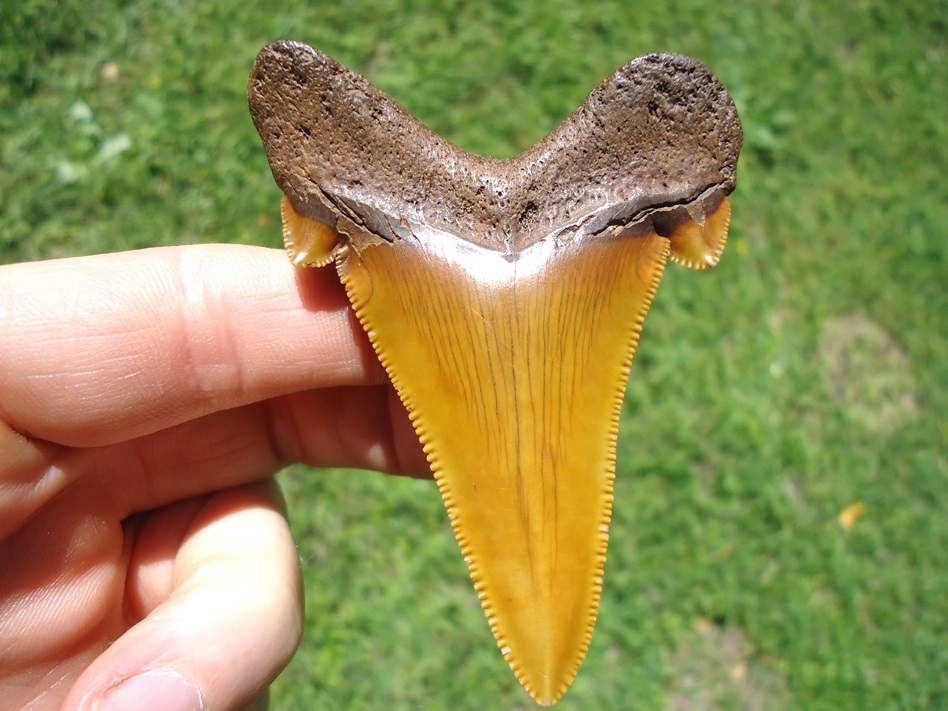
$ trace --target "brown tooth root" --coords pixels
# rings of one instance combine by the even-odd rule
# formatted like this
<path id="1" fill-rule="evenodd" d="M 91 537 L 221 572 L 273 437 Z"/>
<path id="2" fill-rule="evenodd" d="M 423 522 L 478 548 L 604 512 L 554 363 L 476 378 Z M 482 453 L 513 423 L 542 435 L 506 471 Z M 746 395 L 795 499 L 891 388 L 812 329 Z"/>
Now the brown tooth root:
<path id="1" fill-rule="evenodd" d="M 697 269 L 715 265 L 724 249 L 741 134 L 737 111 L 722 85 L 697 61 L 676 55 L 651 55 L 634 60 L 606 80 L 548 137 L 520 156 L 499 161 L 469 154 L 439 138 L 363 78 L 306 45 L 281 41 L 262 50 L 253 68 L 249 92 L 251 111 L 283 198 L 285 242 L 295 265 L 316 267 L 334 260 L 351 302 L 411 416 L 432 467 L 476 589 L 502 653 L 527 691 L 541 704 L 552 704 L 567 690 L 588 648 L 600 597 L 612 501 L 616 437 L 620 407 L 638 335 L 668 258 Z"/>

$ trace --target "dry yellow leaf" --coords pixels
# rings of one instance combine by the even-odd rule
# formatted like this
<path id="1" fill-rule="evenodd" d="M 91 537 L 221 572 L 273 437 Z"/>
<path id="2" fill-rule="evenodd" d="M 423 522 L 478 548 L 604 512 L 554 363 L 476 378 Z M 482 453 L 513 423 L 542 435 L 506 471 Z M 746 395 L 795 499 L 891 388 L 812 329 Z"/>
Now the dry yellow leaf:
<path id="1" fill-rule="evenodd" d="M 838 523 L 843 529 L 848 531 L 854 524 L 865 512 L 866 508 L 864 504 L 858 502 L 845 507 L 838 516 Z"/>

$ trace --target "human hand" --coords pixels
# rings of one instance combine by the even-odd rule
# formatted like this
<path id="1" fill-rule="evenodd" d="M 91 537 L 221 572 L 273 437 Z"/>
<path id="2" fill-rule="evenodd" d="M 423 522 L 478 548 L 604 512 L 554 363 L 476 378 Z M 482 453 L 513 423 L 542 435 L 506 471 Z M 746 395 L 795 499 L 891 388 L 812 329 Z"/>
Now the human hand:
<path id="1" fill-rule="evenodd" d="M 206 244 L 0 267 L 0 707 L 7 709 L 233 709 L 257 699 L 297 649 L 302 617 L 299 562 L 272 474 L 290 462 L 362 468 L 426 476 L 429 468 L 406 415 L 351 311 L 333 270 L 294 270 L 280 250 Z M 115 691 L 114 705 L 99 701 L 108 690 Z"/>

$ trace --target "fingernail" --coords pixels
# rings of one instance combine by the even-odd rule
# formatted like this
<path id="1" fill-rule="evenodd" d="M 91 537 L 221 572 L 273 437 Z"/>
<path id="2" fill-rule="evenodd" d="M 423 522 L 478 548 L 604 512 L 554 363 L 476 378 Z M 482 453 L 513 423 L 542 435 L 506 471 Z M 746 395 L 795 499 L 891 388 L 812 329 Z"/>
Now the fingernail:
<path id="1" fill-rule="evenodd" d="M 95 711 L 202 711 L 204 707 L 200 693 L 195 685 L 188 678 L 169 670 L 151 670 L 133 676 L 107 692 L 93 707 Z"/>

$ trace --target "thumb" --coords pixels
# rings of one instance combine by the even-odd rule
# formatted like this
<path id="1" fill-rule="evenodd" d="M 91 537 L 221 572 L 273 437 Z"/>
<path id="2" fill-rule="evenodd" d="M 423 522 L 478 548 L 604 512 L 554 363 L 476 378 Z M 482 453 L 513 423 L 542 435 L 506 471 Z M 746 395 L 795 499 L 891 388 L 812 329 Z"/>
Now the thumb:
<path id="1" fill-rule="evenodd" d="M 141 528 L 129 574 L 127 597 L 132 608 L 138 606 L 145 617 L 96 659 L 73 686 L 63 708 L 81 711 L 145 710 L 180 711 L 206 711 L 241 708 L 264 695 L 268 686 L 293 655 L 301 637 L 302 599 L 298 556 L 283 513 L 280 492 L 273 481 L 233 489 L 168 507 Z"/>

